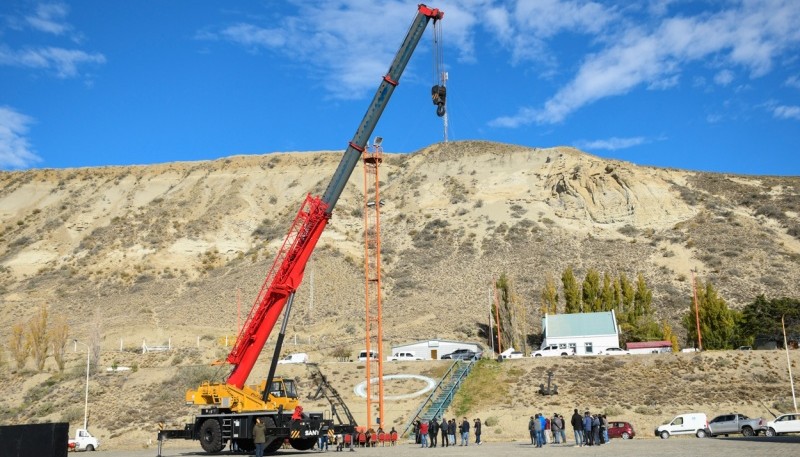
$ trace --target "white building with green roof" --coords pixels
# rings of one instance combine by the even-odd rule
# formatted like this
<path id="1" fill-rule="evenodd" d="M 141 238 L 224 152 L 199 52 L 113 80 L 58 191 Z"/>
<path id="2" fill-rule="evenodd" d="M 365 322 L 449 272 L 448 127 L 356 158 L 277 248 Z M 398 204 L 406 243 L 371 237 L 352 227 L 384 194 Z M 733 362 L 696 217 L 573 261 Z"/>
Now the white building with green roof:
<path id="1" fill-rule="evenodd" d="M 593 355 L 601 353 L 612 347 L 619 347 L 619 329 L 614 310 L 605 312 L 545 315 L 542 320 L 543 337 L 542 344 L 542 350 L 549 349 L 558 349 L 559 354 Z"/>

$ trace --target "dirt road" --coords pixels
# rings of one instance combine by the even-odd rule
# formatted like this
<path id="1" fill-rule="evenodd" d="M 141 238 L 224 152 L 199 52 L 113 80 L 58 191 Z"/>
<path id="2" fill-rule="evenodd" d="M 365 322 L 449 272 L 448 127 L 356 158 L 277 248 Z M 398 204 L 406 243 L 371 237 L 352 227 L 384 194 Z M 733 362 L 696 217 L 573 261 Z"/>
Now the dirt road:
<path id="1" fill-rule="evenodd" d="M 411 444 L 403 444 L 393 447 L 359 448 L 352 453 L 341 454 L 365 457 L 414 457 L 435 455 L 440 456 L 469 456 L 484 457 L 488 455 L 495 457 L 518 456 L 557 456 L 638 457 L 642 456 L 673 457 L 680 455 L 711 457 L 729 457 L 765 455 L 783 456 L 796 455 L 800 446 L 800 436 L 783 436 L 779 437 L 727 438 L 699 439 L 692 437 L 674 437 L 667 440 L 653 439 L 613 440 L 610 444 L 597 447 L 577 447 L 571 444 L 565 445 L 548 445 L 538 450 L 525 442 L 486 443 L 480 446 L 423 449 Z M 175 442 L 166 444 L 162 450 L 162 457 L 210 456 L 197 448 L 187 448 L 184 443 Z M 102 452 L 105 457 L 157 457 L 156 448 L 147 450 Z M 308 456 L 320 452 L 314 451 L 280 450 L 275 456 Z M 235 455 L 225 453 L 217 455 Z M 325 453 L 335 452 L 330 450 Z"/>

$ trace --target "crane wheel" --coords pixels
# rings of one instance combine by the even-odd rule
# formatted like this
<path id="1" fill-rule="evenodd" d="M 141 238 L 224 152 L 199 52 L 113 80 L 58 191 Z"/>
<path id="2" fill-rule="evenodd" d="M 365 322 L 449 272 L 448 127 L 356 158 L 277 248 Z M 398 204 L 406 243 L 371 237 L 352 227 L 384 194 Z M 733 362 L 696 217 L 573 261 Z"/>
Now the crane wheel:
<path id="1" fill-rule="evenodd" d="M 296 439 L 290 440 L 290 445 L 295 449 L 300 451 L 304 451 L 313 448 L 317 441 L 317 438 L 307 438 L 303 439 Z"/>
<path id="2" fill-rule="evenodd" d="M 206 419 L 200 427 L 200 443 L 202 448 L 209 453 L 216 453 L 222 451 L 224 447 L 224 443 L 222 441 L 221 423 L 215 419 Z"/>
<path id="3" fill-rule="evenodd" d="M 284 438 L 275 438 L 273 441 L 266 445 L 265 450 L 265 455 L 267 455 L 275 453 L 281 448 L 284 443 Z"/>

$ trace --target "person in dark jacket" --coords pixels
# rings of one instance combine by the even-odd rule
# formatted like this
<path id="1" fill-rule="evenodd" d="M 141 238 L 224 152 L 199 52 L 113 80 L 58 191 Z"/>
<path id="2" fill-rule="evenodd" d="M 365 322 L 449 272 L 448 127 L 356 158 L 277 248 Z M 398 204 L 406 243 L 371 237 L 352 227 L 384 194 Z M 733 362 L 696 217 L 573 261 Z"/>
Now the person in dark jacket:
<path id="1" fill-rule="evenodd" d="M 434 448 L 437 444 L 437 439 L 439 431 L 439 425 L 435 417 L 429 422 L 429 431 L 428 429 L 429 437 L 429 447 Z"/>
<path id="2" fill-rule="evenodd" d="M 461 445 L 464 446 L 468 446 L 469 438 L 470 425 L 466 417 L 464 415 L 463 420 L 461 426 Z"/>
<path id="3" fill-rule="evenodd" d="M 449 431 L 449 425 L 447 420 L 443 418 L 440 425 L 441 441 L 441 447 L 449 447 L 449 441 L 448 437 Z"/>
<path id="4" fill-rule="evenodd" d="M 415 436 L 415 443 L 417 444 L 421 444 L 421 439 L 420 428 L 421 424 L 419 420 L 414 421 L 414 426 L 413 428 Z"/>
<path id="5" fill-rule="evenodd" d="M 574 432 L 575 444 L 579 446 L 583 446 L 584 439 L 583 434 L 583 425 L 581 417 L 577 409 L 574 409 L 574 413 L 571 418 L 571 423 Z"/>
<path id="6" fill-rule="evenodd" d="M 454 418 L 452 419 L 451 419 L 448 426 L 449 438 L 449 442 L 451 446 L 455 446 L 456 444 L 456 434 L 458 426 L 457 427 L 456 419 Z"/>
<path id="7" fill-rule="evenodd" d="M 253 428 L 253 439 L 255 446 L 255 457 L 264 457 L 264 450 L 266 439 L 266 427 L 262 419 L 260 417 L 256 419 L 256 423 Z"/>
<path id="8" fill-rule="evenodd" d="M 479 418 L 476 418 L 473 425 L 474 425 L 475 443 L 476 445 L 480 445 L 482 444 L 481 439 L 481 426 L 482 426 L 481 422 Z"/>

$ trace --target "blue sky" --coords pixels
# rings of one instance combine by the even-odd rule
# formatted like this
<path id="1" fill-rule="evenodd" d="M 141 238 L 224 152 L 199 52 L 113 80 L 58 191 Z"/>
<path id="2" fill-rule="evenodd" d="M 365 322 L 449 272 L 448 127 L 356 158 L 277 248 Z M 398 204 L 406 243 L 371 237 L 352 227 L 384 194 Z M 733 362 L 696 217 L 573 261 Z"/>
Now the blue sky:
<path id="1" fill-rule="evenodd" d="M 0 170 L 159 163 L 289 151 L 344 150 L 416 13 L 416 1 L 370 0 L 266 1 L 118 1 L 92 0 L 49 2 L 14 0 L 0 2 Z M 628 2 L 560 0 L 430 0 L 428 4 L 446 12 L 442 24 L 451 140 L 487 140 L 537 147 L 570 145 L 600 156 L 647 165 L 749 174 L 800 175 L 800 0 L 695 1 L 663 0 Z M 428 97 L 434 74 L 430 25 L 374 133 L 383 136 L 386 152 L 412 152 L 443 139 L 443 125 Z"/>

